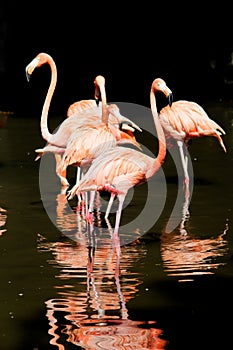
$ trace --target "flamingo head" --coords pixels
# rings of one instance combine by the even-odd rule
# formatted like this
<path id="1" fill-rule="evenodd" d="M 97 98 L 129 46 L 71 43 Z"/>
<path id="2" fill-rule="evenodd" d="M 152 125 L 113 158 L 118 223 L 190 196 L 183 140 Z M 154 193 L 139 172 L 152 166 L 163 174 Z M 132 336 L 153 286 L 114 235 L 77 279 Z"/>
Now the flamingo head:
<path id="1" fill-rule="evenodd" d="M 173 101 L 173 97 L 172 92 L 168 87 L 163 79 L 159 78 L 157 78 L 153 81 L 152 85 L 152 89 L 155 94 L 158 91 L 162 92 L 168 98 L 169 106 L 171 106 Z"/>
<path id="2" fill-rule="evenodd" d="M 27 65 L 25 71 L 26 69 L 26 76 L 28 81 L 29 81 L 32 74 L 35 69 L 35 68 L 39 67 L 44 64 L 48 62 L 50 60 L 52 60 L 51 56 L 45 53 L 40 53 Z"/>
<path id="3" fill-rule="evenodd" d="M 103 87 L 104 89 L 105 85 L 105 78 L 103 76 L 99 75 L 95 78 L 94 83 L 95 87 L 94 96 L 97 106 L 98 106 L 102 96 L 101 95 L 101 91 Z"/>

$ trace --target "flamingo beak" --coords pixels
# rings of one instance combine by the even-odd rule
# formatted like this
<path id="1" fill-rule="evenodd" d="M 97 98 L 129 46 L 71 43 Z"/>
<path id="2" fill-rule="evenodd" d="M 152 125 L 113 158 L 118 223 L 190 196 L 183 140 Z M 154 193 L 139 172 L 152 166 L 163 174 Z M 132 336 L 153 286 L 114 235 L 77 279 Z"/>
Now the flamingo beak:
<path id="1" fill-rule="evenodd" d="M 119 125 L 120 130 L 128 130 L 132 132 L 133 132 L 136 130 L 133 128 L 131 123 L 121 122 Z"/>
<path id="2" fill-rule="evenodd" d="M 165 83 L 165 82 L 162 84 L 160 84 L 160 88 L 159 90 L 163 92 L 167 99 L 168 99 L 169 105 L 171 107 L 173 100 L 173 95 L 171 90 Z"/>
<path id="3" fill-rule="evenodd" d="M 28 83 L 30 80 L 30 78 L 34 70 L 38 65 L 39 61 L 39 58 L 37 57 L 35 58 L 27 65 L 25 71 L 26 69 L 26 76 Z"/>
<path id="4" fill-rule="evenodd" d="M 142 130 L 139 126 L 132 122 L 130 123 L 131 127 L 134 127 L 132 128 L 136 129 L 141 132 L 142 132 Z"/>
<path id="5" fill-rule="evenodd" d="M 171 107 L 172 106 L 173 98 L 173 94 L 171 93 L 169 93 L 168 98 L 169 106 Z"/>
<path id="6" fill-rule="evenodd" d="M 26 70 L 26 78 L 29 83 L 31 77 L 31 73 L 30 75 L 29 72 Z"/>
<path id="7" fill-rule="evenodd" d="M 95 86 L 94 98 L 96 102 L 97 106 L 99 106 L 99 104 L 101 97 L 100 90 L 98 86 Z"/>

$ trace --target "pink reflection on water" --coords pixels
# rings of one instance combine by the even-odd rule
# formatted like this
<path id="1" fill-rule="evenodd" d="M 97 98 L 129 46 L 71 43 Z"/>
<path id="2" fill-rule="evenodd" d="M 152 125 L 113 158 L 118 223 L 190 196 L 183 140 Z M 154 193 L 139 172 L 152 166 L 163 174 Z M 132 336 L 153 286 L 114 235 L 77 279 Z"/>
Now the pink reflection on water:
<path id="1" fill-rule="evenodd" d="M 76 240 L 68 239 L 50 243 L 43 239 L 38 242 L 38 249 L 42 252 L 46 250 L 51 252 L 53 258 L 47 262 L 54 266 L 58 283 L 54 287 L 58 295 L 45 302 L 47 309 L 46 315 L 49 323 L 49 333 L 52 338 L 50 343 L 60 349 L 65 349 L 64 338 L 69 342 L 87 349 L 115 349 L 165 349 L 167 341 L 163 339 L 163 331 L 156 327 L 156 321 L 133 321 L 128 318 L 127 302 L 134 298 L 142 281 L 142 277 L 138 272 L 134 272 L 133 265 L 140 264 L 140 260 L 147 252 L 144 244 L 133 243 L 118 250 L 113 241 L 111 228 L 102 230 L 102 226 L 96 227 L 88 225 L 78 212 L 76 218 L 80 228 L 76 233 Z M 63 195 L 59 195 L 57 211 L 59 225 L 65 225 L 66 230 L 73 230 L 73 217 L 66 217 L 66 202 Z"/>
<path id="2" fill-rule="evenodd" d="M 165 349 L 167 342 L 161 338 L 162 334 L 162 330 L 155 327 L 156 324 L 152 322 L 144 322 L 128 320 L 101 322 L 95 322 L 88 320 L 89 321 L 81 323 L 78 327 L 68 327 L 67 332 L 69 336 L 68 341 L 69 341 L 86 349 L 106 349 L 110 350 L 125 349 L 135 349 L 139 350 L 148 349 L 155 349 L 153 350 Z"/>
<path id="3" fill-rule="evenodd" d="M 226 264 L 221 258 L 228 253 L 228 243 L 226 235 L 229 228 L 227 223 L 223 231 L 219 234 L 209 238 L 198 237 L 191 235 L 188 231 L 187 226 L 190 216 L 188 206 L 188 196 L 184 200 L 180 224 L 179 227 L 168 234 L 165 229 L 161 236 L 161 254 L 164 270 L 168 276 L 178 276 L 180 281 L 188 281 L 193 280 L 194 276 L 198 275 L 213 274 L 216 269 Z"/>
<path id="4" fill-rule="evenodd" d="M 6 233 L 6 229 L 4 227 L 6 223 L 7 217 L 7 210 L 0 207 L 0 237 L 5 231 Z"/>
<path id="5" fill-rule="evenodd" d="M 180 276 L 180 277 L 209 274 L 213 274 L 215 269 L 224 264 L 224 263 L 217 259 L 228 252 L 227 242 L 223 237 L 223 233 L 213 238 L 197 238 L 172 232 L 172 233 L 164 235 L 161 240 L 161 256 L 163 261 L 164 271 L 170 276 Z"/>

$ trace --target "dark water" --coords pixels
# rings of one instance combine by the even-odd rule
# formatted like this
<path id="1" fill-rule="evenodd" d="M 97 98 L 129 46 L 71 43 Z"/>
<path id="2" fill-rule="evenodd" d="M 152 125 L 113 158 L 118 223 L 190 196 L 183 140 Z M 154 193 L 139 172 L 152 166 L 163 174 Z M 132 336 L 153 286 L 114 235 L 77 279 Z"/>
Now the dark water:
<path id="1" fill-rule="evenodd" d="M 148 189 L 147 184 L 137 187 L 131 195 L 122 217 L 121 239 L 128 243 L 121 246 L 120 257 L 117 257 L 112 238 L 111 226 L 114 222 L 114 214 L 110 218 L 110 226 L 106 224 L 101 216 L 97 217 L 93 227 L 85 222 L 81 213 L 77 211 L 74 203 L 68 203 L 55 175 L 52 155 L 47 161 L 35 162 L 35 149 L 44 145 L 40 133 L 38 120 L 11 115 L 0 132 L 0 258 L 1 302 L 0 325 L 0 349 L 6 350 L 37 349 L 186 349 L 223 349 L 232 347 L 233 275 L 233 255 L 232 216 L 233 190 L 232 186 L 233 170 L 233 105 L 220 103 L 208 104 L 206 109 L 212 117 L 223 126 L 227 133 L 224 139 L 228 153 L 224 153 L 214 138 L 203 138 L 192 142 L 190 153 L 194 176 L 193 190 L 188 203 L 181 195 L 180 206 L 173 216 L 172 212 L 177 196 L 177 174 L 172 158 L 169 153 L 163 166 L 164 176 L 160 174 L 153 179 L 158 191 L 153 195 L 148 211 L 150 216 L 144 215 L 138 222 L 134 219 L 140 216 Z M 172 213 L 173 221 L 182 218 L 182 212 L 188 205 L 189 213 L 182 226 L 178 225 L 168 233 L 166 229 Z M 143 144 L 149 149 L 155 145 L 145 131 Z M 153 213 L 157 215 L 149 229 L 142 232 Z M 61 120 L 54 118 L 50 126 L 53 131 Z M 164 177 L 166 178 L 166 199 L 163 191 Z M 138 121 L 142 127 L 149 120 Z M 74 175 L 70 169 L 71 182 Z"/>

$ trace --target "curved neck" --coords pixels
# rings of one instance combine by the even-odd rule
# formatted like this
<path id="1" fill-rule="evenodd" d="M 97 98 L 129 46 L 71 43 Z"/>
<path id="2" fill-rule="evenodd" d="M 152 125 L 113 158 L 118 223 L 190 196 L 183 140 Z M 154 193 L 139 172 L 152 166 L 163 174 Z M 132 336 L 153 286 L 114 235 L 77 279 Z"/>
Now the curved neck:
<path id="1" fill-rule="evenodd" d="M 159 151 L 157 157 L 156 156 L 154 163 L 153 172 L 154 174 L 163 162 L 165 158 L 166 154 L 166 142 L 165 135 L 159 120 L 156 102 L 155 93 L 154 89 L 151 89 L 150 94 L 150 101 L 152 114 L 157 134 Z"/>
<path id="2" fill-rule="evenodd" d="M 56 86 L 57 80 L 57 71 L 56 66 L 53 60 L 51 58 L 47 60 L 49 65 L 50 65 L 51 71 L 51 80 L 44 103 L 41 116 L 41 120 L 40 124 L 42 137 L 48 142 L 49 142 L 49 140 L 52 135 L 49 131 L 48 128 L 48 113 L 53 94 Z"/>
<path id="3" fill-rule="evenodd" d="M 102 122 L 107 125 L 108 123 L 108 118 L 107 101 L 105 88 L 103 84 L 100 84 L 99 88 L 100 88 L 101 97 L 102 105 Z"/>

